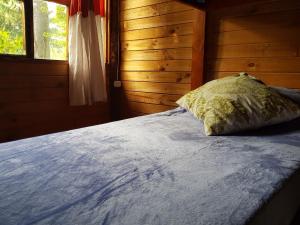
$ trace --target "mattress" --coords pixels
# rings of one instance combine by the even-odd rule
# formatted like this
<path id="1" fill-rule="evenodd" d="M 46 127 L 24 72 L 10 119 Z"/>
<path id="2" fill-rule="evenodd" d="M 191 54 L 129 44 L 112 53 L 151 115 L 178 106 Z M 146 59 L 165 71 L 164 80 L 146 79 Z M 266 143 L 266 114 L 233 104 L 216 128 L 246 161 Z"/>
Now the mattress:
<path id="1" fill-rule="evenodd" d="M 202 123 L 182 108 L 166 112 L 95 126 L 12 142 L 0 144 L 0 225 L 7 225 L 123 225 L 166 225 L 224 225 L 263 224 L 282 225 L 289 224 L 300 203 L 299 189 L 300 165 L 300 121 L 271 128 L 237 135 L 209 137 L 205 136 Z"/>

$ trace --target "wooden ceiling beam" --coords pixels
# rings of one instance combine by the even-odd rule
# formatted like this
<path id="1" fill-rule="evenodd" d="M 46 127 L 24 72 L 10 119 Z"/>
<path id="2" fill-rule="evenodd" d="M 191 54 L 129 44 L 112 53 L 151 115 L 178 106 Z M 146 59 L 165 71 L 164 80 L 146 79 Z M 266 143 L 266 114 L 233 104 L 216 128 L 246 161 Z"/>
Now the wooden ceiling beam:
<path id="1" fill-rule="evenodd" d="M 195 8 L 202 9 L 204 9 L 206 7 L 206 3 L 197 3 L 191 2 L 187 0 L 175 0 L 177 1 L 187 5 L 189 5 Z"/>

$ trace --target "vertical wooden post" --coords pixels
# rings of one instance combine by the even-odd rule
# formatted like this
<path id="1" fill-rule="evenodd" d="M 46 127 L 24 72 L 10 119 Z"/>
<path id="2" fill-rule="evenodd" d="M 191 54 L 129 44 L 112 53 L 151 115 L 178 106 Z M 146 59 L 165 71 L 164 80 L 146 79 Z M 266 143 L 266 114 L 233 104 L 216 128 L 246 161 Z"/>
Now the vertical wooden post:
<path id="1" fill-rule="evenodd" d="M 118 120 L 120 117 L 120 88 L 114 88 L 113 82 L 118 79 L 119 68 L 120 56 L 120 42 L 119 38 L 120 34 L 120 13 L 119 15 L 120 0 L 108 0 L 109 8 L 109 46 L 109 58 L 107 68 L 109 87 L 110 110 L 111 112 L 112 120 Z"/>
<path id="2" fill-rule="evenodd" d="M 192 66 L 191 85 L 191 89 L 194 89 L 200 86 L 204 83 L 204 67 L 205 63 L 204 61 L 205 39 L 205 31 L 206 15 L 206 11 L 203 9 L 194 9 L 197 11 L 196 16 L 196 18 L 193 25 L 194 32 L 193 36 L 192 51 Z"/>
<path id="3" fill-rule="evenodd" d="M 29 58 L 34 58 L 34 40 L 33 19 L 33 5 L 32 1 L 24 1 L 25 11 L 25 28 L 26 46 L 26 56 Z"/>

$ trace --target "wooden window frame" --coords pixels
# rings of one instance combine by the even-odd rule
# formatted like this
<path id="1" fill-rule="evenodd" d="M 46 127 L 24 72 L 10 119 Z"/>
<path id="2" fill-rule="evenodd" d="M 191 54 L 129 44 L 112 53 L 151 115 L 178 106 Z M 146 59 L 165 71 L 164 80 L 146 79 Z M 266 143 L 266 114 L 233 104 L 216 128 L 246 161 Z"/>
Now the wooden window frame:
<path id="1" fill-rule="evenodd" d="M 25 55 L 3 54 L 0 53 L 0 60 L 5 60 L 12 61 L 10 60 L 19 61 L 28 61 L 47 62 L 53 62 L 64 63 L 68 61 L 68 59 L 66 60 L 44 59 L 38 59 L 34 57 L 34 30 L 33 23 L 34 25 L 33 16 L 33 0 L 19 0 L 24 3 L 24 7 L 25 33 L 26 53 Z M 44 1 L 52 2 L 63 5 L 69 7 L 70 3 L 70 0 L 46 0 Z"/>

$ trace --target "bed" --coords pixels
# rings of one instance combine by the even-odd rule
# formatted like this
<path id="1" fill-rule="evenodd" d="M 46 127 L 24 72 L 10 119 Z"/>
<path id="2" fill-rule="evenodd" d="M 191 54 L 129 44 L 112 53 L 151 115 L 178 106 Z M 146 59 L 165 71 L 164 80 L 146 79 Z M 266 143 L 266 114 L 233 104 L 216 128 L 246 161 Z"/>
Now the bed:
<path id="1" fill-rule="evenodd" d="M 222 225 L 263 224 L 282 225 L 289 225 L 300 204 L 300 119 L 285 124 L 237 135 L 206 137 L 203 132 L 202 123 L 184 109 L 177 108 L 166 112 L 54 134 L 0 144 L 0 225 L 7 225 L 123 225 L 140 225 L 144 224 L 155 225 Z"/>

